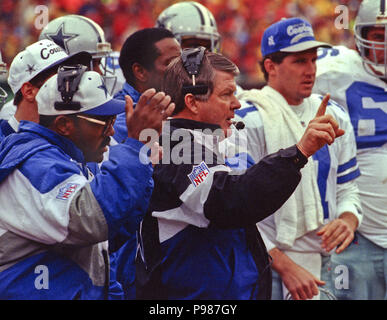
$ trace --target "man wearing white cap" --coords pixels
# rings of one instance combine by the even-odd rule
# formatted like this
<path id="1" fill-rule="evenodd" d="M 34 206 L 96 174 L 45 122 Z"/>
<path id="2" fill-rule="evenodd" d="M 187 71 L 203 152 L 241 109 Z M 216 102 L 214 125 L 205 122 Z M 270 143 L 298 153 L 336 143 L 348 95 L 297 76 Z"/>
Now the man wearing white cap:
<path id="1" fill-rule="evenodd" d="M 86 52 L 80 52 L 70 56 L 60 47 L 50 40 L 45 39 L 32 44 L 19 53 L 13 60 L 9 70 L 8 83 L 14 95 L 13 103 L 16 107 L 15 115 L 10 116 L 8 121 L 1 120 L 0 125 L 0 131 L 5 136 L 11 133 L 18 131 L 19 121 L 24 120 L 38 122 L 38 115 L 35 97 L 40 87 L 48 78 L 56 73 L 59 66 L 62 64 L 70 65 L 74 63 L 81 63 L 89 66 L 91 59 L 91 55 Z"/>
<path id="2" fill-rule="evenodd" d="M 301 182 L 292 196 L 275 214 L 260 222 L 258 226 L 272 259 L 273 278 L 272 299 L 305 299 L 318 298 L 319 294 L 318 286 L 330 287 L 330 282 L 321 281 L 325 276 L 325 266 L 329 261 L 329 252 L 337 247 L 336 252 L 340 253 L 349 245 L 354 237 L 354 233 L 361 220 L 361 209 L 357 186 L 354 180 L 360 174 L 356 162 L 356 148 L 353 131 L 348 115 L 337 104 L 330 102 L 327 107 L 327 114 L 322 116 L 327 123 L 334 121 L 346 132 L 332 144 L 326 146 L 313 155 L 313 159 L 303 169 Z M 245 124 L 248 138 L 249 150 L 255 161 L 281 147 L 288 147 L 302 135 L 309 122 L 314 116 L 322 101 L 328 102 L 329 96 L 311 95 L 316 73 L 317 47 L 329 47 L 329 45 L 315 40 L 312 27 L 307 21 L 299 18 L 291 18 L 282 20 L 268 27 L 264 33 L 261 47 L 263 59 L 261 64 L 267 84 L 263 89 L 246 91 L 241 96 L 243 107 L 235 112 Z"/>
<path id="3" fill-rule="evenodd" d="M 141 108 L 134 111 L 132 101 L 128 99 L 124 102 L 113 99 L 108 92 L 101 75 L 93 71 L 86 71 L 86 67 L 80 65 L 72 67 L 61 67 L 57 73 L 43 84 L 36 97 L 41 124 L 22 120 L 17 134 L 10 135 L 3 140 L 0 156 L 0 248 L 0 299 L 103 299 L 109 297 L 109 262 L 107 240 L 112 244 L 122 230 L 135 231 L 145 212 L 153 189 L 152 166 L 147 156 L 146 147 L 138 140 L 141 131 L 146 128 L 152 128 L 160 132 L 162 121 L 172 113 L 174 106 L 163 93 L 146 92 L 140 100 Z M 114 132 L 113 125 L 116 115 L 126 110 L 127 115 L 128 135 L 126 141 L 110 148 L 109 159 L 104 161 L 99 171 L 93 174 L 85 163 L 89 161 L 101 161 L 110 139 Z"/>

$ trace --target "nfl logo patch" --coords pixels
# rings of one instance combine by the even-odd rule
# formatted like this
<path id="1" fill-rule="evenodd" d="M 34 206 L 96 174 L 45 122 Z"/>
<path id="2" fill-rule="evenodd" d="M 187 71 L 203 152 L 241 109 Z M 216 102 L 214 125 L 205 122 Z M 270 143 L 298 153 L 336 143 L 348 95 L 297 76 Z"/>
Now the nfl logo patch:
<path id="1" fill-rule="evenodd" d="M 65 186 L 60 188 L 57 196 L 55 197 L 58 199 L 63 200 L 67 200 L 70 196 L 76 190 L 79 185 L 80 184 L 72 183 L 67 183 Z"/>
<path id="2" fill-rule="evenodd" d="M 206 165 L 204 161 L 202 161 L 198 166 L 194 166 L 191 173 L 188 176 L 194 186 L 196 187 L 202 183 L 209 174 L 209 169 L 207 165 Z"/>

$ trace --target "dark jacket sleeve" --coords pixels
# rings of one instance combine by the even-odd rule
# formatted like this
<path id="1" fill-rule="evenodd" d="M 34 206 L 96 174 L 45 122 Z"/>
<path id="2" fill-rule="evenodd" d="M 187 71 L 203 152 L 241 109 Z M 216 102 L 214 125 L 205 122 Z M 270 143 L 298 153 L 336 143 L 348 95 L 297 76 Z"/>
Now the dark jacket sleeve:
<path id="1" fill-rule="evenodd" d="M 204 205 L 204 213 L 206 218 L 210 220 L 211 225 L 221 228 L 232 228 L 245 227 L 260 221 L 276 211 L 282 206 L 295 190 L 301 178 L 300 169 L 306 164 L 307 160 L 295 146 L 286 149 L 282 149 L 278 152 L 267 156 L 258 163 L 246 170 L 245 174 L 239 175 L 231 175 L 221 171 L 215 173 L 212 186 L 207 199 Z"/>

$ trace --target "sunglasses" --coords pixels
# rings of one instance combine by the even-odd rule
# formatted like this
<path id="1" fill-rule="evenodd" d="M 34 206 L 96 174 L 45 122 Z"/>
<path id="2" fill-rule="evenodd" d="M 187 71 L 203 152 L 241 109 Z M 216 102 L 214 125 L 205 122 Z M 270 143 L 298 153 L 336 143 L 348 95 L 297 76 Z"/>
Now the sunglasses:
<path id="1" fill-rule="evenodd" d="M 107 134 L 111 128 L 114 124 L 116 119 L 116 116 L 114 116 L 105 121 L 82 115 L 76 115 L 77 118 L 83 119 L 92 123 L 97 124 L 104 126 L 103 132 L 103 136 L 107 137 Z"/>

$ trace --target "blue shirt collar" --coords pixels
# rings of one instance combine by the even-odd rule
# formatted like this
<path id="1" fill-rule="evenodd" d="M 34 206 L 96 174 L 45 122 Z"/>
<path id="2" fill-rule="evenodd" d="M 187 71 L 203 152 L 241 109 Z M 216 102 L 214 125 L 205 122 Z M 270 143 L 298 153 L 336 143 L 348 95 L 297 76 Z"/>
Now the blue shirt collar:
<path id="1" fill-rule="evenodd" d="M 122 90 L 117 93 L 114 97 L 115 98 L 123 100 L 125 95 L 129 95 L 132 99 L 134 103 L 137 103 L 141 95 L 136 89 L 129 84 L 127 83 L 126 82 L 123 86 Z"/>

